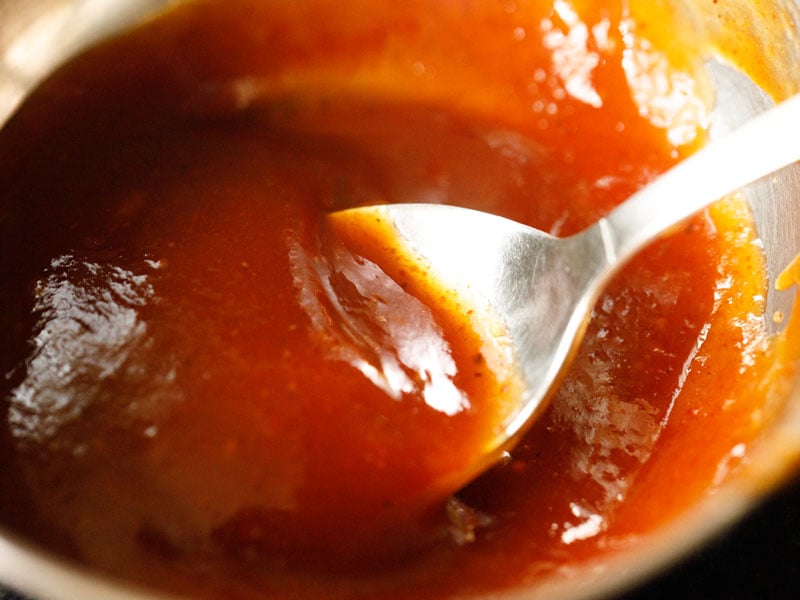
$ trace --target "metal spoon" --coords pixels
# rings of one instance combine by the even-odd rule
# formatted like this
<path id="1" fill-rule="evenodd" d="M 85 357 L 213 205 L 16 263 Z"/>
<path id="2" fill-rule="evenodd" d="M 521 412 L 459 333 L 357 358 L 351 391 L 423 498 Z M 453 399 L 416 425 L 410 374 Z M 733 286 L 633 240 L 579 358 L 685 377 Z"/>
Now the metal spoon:
<path id="1" fill-rule="evenodd" d="M 454 206 L 427 204 L 394 204 L 354 208 L 342 212 L 348 219 L 380 217 L 390 223 L 446 284 L 467 287 L 487 300 L 505 325 L 514 344 L 527 389 L 516 413 L 507 418 L 503 435 L 494 442 L 493 455 L 508 447 L 543 410 L 581 341 L 594 304 L 609 281 L 643 247 L 713 201 L 800 159 L 800 94 L 759 115 L 727 135 L 711 143 L 651 183 L 586 230 L 567 238 L 556 238 L 544 232 L 498 216 Z"/>

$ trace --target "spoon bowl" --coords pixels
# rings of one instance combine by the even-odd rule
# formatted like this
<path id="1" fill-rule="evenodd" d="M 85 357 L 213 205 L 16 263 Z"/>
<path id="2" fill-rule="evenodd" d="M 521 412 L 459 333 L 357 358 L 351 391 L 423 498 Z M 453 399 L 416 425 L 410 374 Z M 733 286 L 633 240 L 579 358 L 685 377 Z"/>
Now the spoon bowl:
<path id="1" fill-rule="evenodd" d="M 800 143 L 786 131 L 800 131 L 800 96 L 796 96 L 750 120 L 732 132 L 712 142 L 632 196 L 592 226 L 570 237 L 560 238 L 511 220 L 474 210 L 447 205 L 425 204 L 392 204 L 360 207 L 334 213 L 332 221 L 347 219 L 351 227 L 361 219 L 379 219 L 390 225 L 418 258 L 428 266 L 438 280 L 455 289 L 462 289 L 485 300 L 504 324 L 513 343 L 526 388 L 517 409 L 505 420 L 503 432 L 489 447 L 489 457 L 474 469 L 479 473 L 511 446 L 543 410 L 581 341 L 594 305 L 611 278 L 648 243 L 663 235 L 707 205 L 800 159 Z"/>

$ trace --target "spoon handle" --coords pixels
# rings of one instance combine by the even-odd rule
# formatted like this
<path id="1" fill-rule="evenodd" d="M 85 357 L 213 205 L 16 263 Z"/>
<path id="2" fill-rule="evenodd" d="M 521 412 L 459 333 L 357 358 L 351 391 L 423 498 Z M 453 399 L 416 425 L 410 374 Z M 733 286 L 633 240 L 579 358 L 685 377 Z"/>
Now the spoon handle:
<path id="1" fill-rule="evenodd" d="M 789 164 L 800 160 L 800 95 L 796 95 L 756 117 L 724 137 L 710 143 L 696 153 L 673 168 L 618 207 L 593 227 L 600 229 L 609 263 L 623 263 L 649 242 L 660 235 L 672 225 L 676 225 L 714 201 Z"/>

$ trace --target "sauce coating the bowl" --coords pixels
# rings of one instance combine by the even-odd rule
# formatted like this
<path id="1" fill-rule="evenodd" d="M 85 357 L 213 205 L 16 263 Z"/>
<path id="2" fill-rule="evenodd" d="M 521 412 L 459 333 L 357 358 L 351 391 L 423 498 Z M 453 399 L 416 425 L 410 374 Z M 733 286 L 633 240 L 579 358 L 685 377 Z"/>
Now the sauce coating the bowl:
<path id="1" fill-rule="evenodd" d="M 328 211 L 379 201 L 445 201 L 494 212 L 564 235 L 586 226 L 702 142 L 707 113 L 701 78 L 682 57 L 659 54 L 618 2 L 532 2 L 503 7 L 452 3 L 366 3 L 343 10 L 336 2 L 235 2 L 192 2 L 75 60 L 42 86 L 0 136 L 0 218 L 2 421 L 0 436 L 0 524 L 102 572 L 174 592 L 211 597 L 435 597 L 500 590 L 631 544 L 725 479 L 772 416 L 771 391 L 785 362 L 781 345 L 764 334 L 764 265 L 747 206 L 735 197 L 719 203 L 643 253 L 613 284 L 596 307 L 585 343 L 547 413 L 505 462 L 451 498 L 430 483 L 467 463 L 496 430 L 517 387 L 512 356 L 491 316 L 440 301 L 443 291 L 353 253 L 322 225 Z"/>

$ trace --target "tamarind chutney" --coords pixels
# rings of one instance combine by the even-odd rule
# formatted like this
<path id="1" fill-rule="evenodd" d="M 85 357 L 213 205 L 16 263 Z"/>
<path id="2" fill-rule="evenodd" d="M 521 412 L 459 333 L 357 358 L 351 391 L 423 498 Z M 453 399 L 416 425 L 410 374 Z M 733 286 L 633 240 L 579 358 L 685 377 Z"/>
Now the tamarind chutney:
<path id="1" fill-rule="evenodd" d="M 1 527 L 98 572 L 164 592 L 207 598 L 446 598 L 495 593 L 630 546 L 733 474 L 776 410 L 769 400 L 783 375 L 785 345 L 766 336 L 764 261 L 747 203 L 735 195 L 718 202 L 642 252 L 615 280 L 595 307 L 585 341 L 548 410 L 501 463 L 453 495 L 447 478 L 478 455 L 516 402 L 519 388 L 513 349 L 489 311 L 439 287 L 411 263 L 392 270 L 380 260 L 355 252 L 324 224 L 326 214 L 346 207 L 385 202 L 446 202 L 497 213 L 563 236 L 587 226 L 704 142 L 711 104 L 700 66 L 680 49 L 668 54 L 657 45 L 661 8 L 635 18 L 621 1 L 442 2 L 201 0 L 184 4 L 73 59 L 39 87 L 0 134 L 0 506 Z"/>

